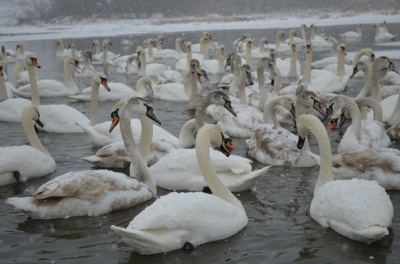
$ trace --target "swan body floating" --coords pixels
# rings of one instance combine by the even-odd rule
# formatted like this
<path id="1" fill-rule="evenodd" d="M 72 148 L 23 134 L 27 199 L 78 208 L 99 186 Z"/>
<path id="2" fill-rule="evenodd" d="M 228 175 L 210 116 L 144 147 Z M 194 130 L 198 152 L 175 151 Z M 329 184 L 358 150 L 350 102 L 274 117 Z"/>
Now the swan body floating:
<path id="1" fill-rule="evenodd" d="M 131 158 L 130 172 L 128 176 L 122 173 L 105 170 L 94 170 L 74 171 L 63 174 L 46 183 L 39 187 L 32 197 L 12 197 L 7 199 L 6 203 L 11 205 L 27 214 L 32 218 L 45 219 L 65 218 L 84 215 L 95 216 L 130 207 L 146 201 L 154 197 L 157 191 L 155 184 L 149 173 L 146 163 L 142 160 L 141 155 L 134 142 L 132 131 L 130 125 L 130 120 L 132 116 L 138 114 L 142 116 L 142 120 L 149 130 L 146 135 L 151 137 L 152 133 L 152 123 L 150 119 L 159 122 L 153 113 L 152 107 L 140 98 L 130 98 L 126 103 L 121 110 L 121 118 L 120 127 L 126 146 L 129 150 Z M 110 130 L 114 129 L 120 118 L 117 111 L 112 114 L 113 120 Z"/>
<path id="2" fill-rule="evenodd" d="M 37 107 L 29 105 L 23 109 L 22 114 L 21 122 L 30 146 L 26 145 L 19 146 L 3 147 L 0 148 L 0 186 L 2 186 L 22 181 L 26 181 L 30 179 L 47 175 L 53 172 L 58 168 L 54 160 L 40 141 L 36 133 L 32 124 L 34 120 L 38 126 L 43 126 Z"/>
<path id="3" fill-rule="evenodd" d="M 320 172 L 314 190 L 314 194 L 310 208 L 310 214 L 312 218 L 324 227 L 329 227 L 342 235 L 354 240 L 360 241 L 369 244 L 379 240 L 389 234 L 388 227 L 391 225 L 393 216 L 393 206 L 389 196 L 381 186 L 375 181 L 371 181 L 358 179 L 344 180 L 333 180 L 332 171 L 332 158 L 330 142 L 326 131 L 320 120 L 316 117 L 312 115 L 301 115 L 297 120 L 297 127 L 299 138 L 298 147 L 301 148 L 304 141 L 304 137 L 311 131 L 317 139 L 319 146 L 321 158 Z"/>
<path id="4" fill-rule="evenodd" d="M 348 31 L 341 34 L 339 34 L 342 38 L 351 39 L 361 39 L 362 37 L 362 29 L 363 25 L 360 23 L 358 23 L 357 26 L 357 31 Z"/>
<path id="5" fill-rule="evenodd" d="M 231 144 L 225 142 L 225 138 L 220 128 L 215 125 L 204 125 L 197 134 L 196 143 L 196 150 L 198 162 L 204 177 L 213 194 L 208 194 L 200 192 L 188 193 L 178 193 L 174 192 L 159 198 L 151 205 L 147 207 L 132 220 L 126 228 L 111 225 L 111 229 L 121 236 L 123 242 L 132 247 L 134 251 L 144 255 L 161 253 L 183 248 L 194 248 L 202 244 L 227 238 L 235 234 L 247 225 L 248 218 L 242 204 L 223 184 L 216 174 L 211 162 L 209 145 L 219 146 L 225 155 L 229 155 Z"/>

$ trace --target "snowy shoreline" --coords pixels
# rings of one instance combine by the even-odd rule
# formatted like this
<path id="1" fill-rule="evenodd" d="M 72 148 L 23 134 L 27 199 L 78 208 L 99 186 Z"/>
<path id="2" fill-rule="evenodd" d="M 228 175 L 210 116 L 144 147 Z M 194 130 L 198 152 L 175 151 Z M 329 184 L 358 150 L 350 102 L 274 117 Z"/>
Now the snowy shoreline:
<path id="1" fill-rule="evenodd" d="M 334 13 L 327 13 L 320 17 L 297 17 L 293 15 L 284 17 L 284 15 L 275 17 L 270 19 L 257 17 L 244 21 L 210 22 L 199 22 L 194 20 L 188 23 L 176 23 L 158 24 L 158 20 L 118 20 L 94 22 L 83 22 L 74 24 L 62 25 L 51 24 L 10 26 L 0 28 L 0 43 L 46 39 L 100 37 L 117 36 L 128 36 L 152 33 L 156 34 L 192 31 L 213 30 L 247 29 L 278 28 L 297 28 L 303 23 L 307 25 L 314 23 L 319 26 L 348 25 L 360 23 L 367 24 L 381 23 L 385 20 L 389 23 L 400 23 L 400 15 L 388 15 L 379 13 L 366 13 L 349 16 L 348 14 Z"/>

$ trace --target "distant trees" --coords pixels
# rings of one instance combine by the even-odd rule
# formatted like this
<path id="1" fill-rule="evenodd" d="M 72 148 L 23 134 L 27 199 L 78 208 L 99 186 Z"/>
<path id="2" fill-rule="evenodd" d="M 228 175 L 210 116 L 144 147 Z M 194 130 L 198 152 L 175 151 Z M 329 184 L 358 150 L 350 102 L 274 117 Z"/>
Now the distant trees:
<path id="1" fill-rule="evenodd" d="M 239 15 L 263 14 L 317 10 L 326 11 L 324 10 L 341 12 L 348 11 L 361 11 L 389 9 L 393 12 L 398 12 L 400 8 L 400 1 L 388 0 L 354 0 L 350 1 L 346 0 L 213 0 L 166 0 L 162 1 L 158 0 L 60 0 L 2 0 L 8 3 L 7 7 L 12 6 L 10 12 L 1 12 L 12 16 L 12 18 L 21 22 L 37 20 L 47 22 L 68 17 L 72 19 L 93 18 L 115 19 L 122 18 L 176 17 L 201 17 L 218 14 L 222 16 Z"/>

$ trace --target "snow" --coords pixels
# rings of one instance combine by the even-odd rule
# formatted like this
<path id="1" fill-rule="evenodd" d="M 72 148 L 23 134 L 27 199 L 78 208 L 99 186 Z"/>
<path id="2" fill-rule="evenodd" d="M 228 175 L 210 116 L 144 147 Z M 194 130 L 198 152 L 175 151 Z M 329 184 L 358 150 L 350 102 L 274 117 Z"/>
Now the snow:
<path id="1" fill-rule="evenodd" d="M 64 39 L 73 38 L 103 37 L 130 35 L 169 33 L 190 31 L 244 29 L 261 28 L 297 28 L 303 23 L 307 25 L 314 23 L 319 26 L 338 25 L 351 25 L 359 23 L 366 24 L 382 23 L 385 19 L 389 23 L 400 23 L 400 15 L 388 15 L 377 13 L 367 13 L 350 16 L 344 16 L 339 13 L 329 13 L 319 17 L 298 17 L 293 15 L 283 14 L 270 19 L 258 17 L 259 19 L 244 21 L 214 22 L 216 23 L 201 22 L 158 24 L 156 20 L 106 20 L 101 22 L 91 23 L 86 21 L 82 23 L 63 25 L 61 20 L 59 25 L 51 24 L 29 25 L 0 27 L 0 42 L 2 43 L 19 41 L 53 39 L 64 38 Z M 0 22 L 5 19 L 0 18 Z"/>

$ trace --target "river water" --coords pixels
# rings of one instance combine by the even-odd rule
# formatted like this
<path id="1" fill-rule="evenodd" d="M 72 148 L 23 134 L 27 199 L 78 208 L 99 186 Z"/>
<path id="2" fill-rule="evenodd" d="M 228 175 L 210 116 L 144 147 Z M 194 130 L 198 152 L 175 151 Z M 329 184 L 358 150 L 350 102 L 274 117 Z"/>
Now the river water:
<path id="1" fill-rule="evenodd" d="M 53 220 L 34 220 L 4 203 L 7 198 L 13 196 L 29 196 L 43 183 L 59 175 L 74 170 L 90 169 L 91 165 L 80 160 L 81 157 L 92 154 L 98 149 L 89 140 L 86 134 L 52 134 L 40 132 L 38 136 L 56 161 L 59 169 L 53 174 L 26 182 L 20 186 L 12 185 L 0 187 L 0 263 L 201 263 L 287 263 L 291 262 L 306 263 L 400 263 L 400 192 L 388 191 L 394 206 L 393 224 L 390 229 L 390 234 L 378 242 L 368 245 L 348 239 L 329 229 L 325 229 L 309 216 L 309 207 L 312 199 L 314 185 L 319 171 L 319 167 L 295 169 L 273 166 L 266 175 L 260 178 L 251 191 L 236 194 L 244 206 L 249 219 L 248 225 L 235 235 L 227 239 L 199 246 L 193 253 L 187 254 L 180 250 L 151 256 L 141 256 L 122 243 L 117 235 L 110 229 L 110 225 L 126 226 L 133 217 L 155 200 L 150 200 L 142 205 L 96 217 L 81 217 Z M 56 52 L 55 40 L 24 41 L 25 50 L 34 51 L 43 69 L 36 71 L 40 79 L 52 79 L 63 80 L 61 60 L 55 56 Z M 162 127 L 177 136 L 181 127 L 195 113 L 185 110 L 184 103 L 153 100 L 154 112 L 162 123 Z M 235 30 L 213 31 L 214 40 L 224 43 L 229 53 L 233 49 L 231 41 L 244 32 L 250 32 L 257 42 L 261 36 L 267 36 L 270 43 L 274 43 L 276 29 L 251 29 L 247 30 Z M 400 50 L 398 46 L 378 45 L 374 42 L 372 25 L 366 25 L 362 42 L 352 43 L 346 42 L 348 52 L 354 52 L 364 47 L 372 47 L 378 57 L 382 54 L 399 54 Z M 0 123 L 0 146 L 22 145 L 27 143 L 21 124 L 16 123 Z M 110 37 L 113 44 L 112 51 L 124 54 L 133 53 L 135 47 L 143 42 L 150 35 L 134 35 L 132 36 Z M 107 72 L 109 82 L 124 82 L 133 87 L 138 76 L 130 77 L 116 73 L 114 66 L 104 69 L 101 65 L 98 70 Z M 87 114 L 89 110 L 89 102 L 76 102 L 67 98 L 42 98 L 42 104 L 55 103 L 66 103 Z M 164 35 L 167 41 L 166 48 L 173 48 L 174 39 L 180 35 L 196 44 L 202 32 L 182 32 Z M 354 30 L 354 25 L 319 28 L 319 31 L 335 36 L 348 30 Z M 109 120 L 111 108 L 115 102 L 100 102 L 100 121 Z M 93 39 L 67 39 L 65 43 L 75 43 L 77 49 L 89 49 Z M 354 95 L 363 85 L 363 80 L 352 80 L 345 94 Z M 234 152 L 245 157 L 247 152 L 244 140 L 234 139 L 239 148 Z M 335 56 L 335 51 L 314 52 L 313 60 L 328 56 Z M 340 131 L 330 131 L 334 153 L 335 153 Z M 119 46 L 120 39 L 129 37 L 134 45 L 126 49 Z M 76 78 L 77 85 L 82 89 L 89 86 L 89 81 Z M 203 85 L 208 89 L 216 89 L 216 81 L 211 81 Z M 10 65 L 7 69 L 9 81 L 13 82 L 12 71 L 14 65 Z M 313 151 L 318 151 L 316 141 L 311 137 L 310 144 Z M 16 42 L 6 42 L 6 48 L 15 48 Z M 305 51 L 300 49 L 299 54 L 300 61 L 304 61 Z M 388 29 L 395 32 L 399 25 L 391 24 Z M 253 168 L 262 168 L 263 164 L 254 161 Z M 400 69 L 399 55 L 393 60 Z M 159 188 L 158 196 L 169 193 Z"/>

